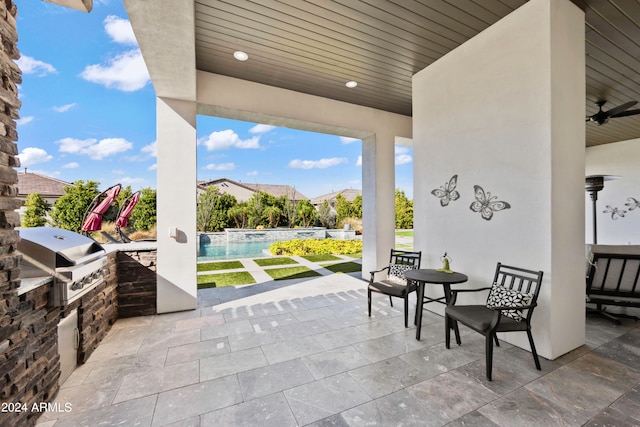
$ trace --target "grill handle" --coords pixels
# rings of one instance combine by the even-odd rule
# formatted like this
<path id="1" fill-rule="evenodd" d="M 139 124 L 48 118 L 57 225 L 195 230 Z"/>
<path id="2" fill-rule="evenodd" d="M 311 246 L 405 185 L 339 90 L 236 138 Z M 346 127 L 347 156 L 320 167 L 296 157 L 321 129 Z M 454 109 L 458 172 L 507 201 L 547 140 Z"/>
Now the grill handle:
<path id="1" fill-rule="evenodd" d="M 95 252 L 85 256 L 77 258 L 73 260 L 74 265 L 78 265 L 82 264 L 87 263 L 104 255 L 103 251 L 99 252 Z"/>

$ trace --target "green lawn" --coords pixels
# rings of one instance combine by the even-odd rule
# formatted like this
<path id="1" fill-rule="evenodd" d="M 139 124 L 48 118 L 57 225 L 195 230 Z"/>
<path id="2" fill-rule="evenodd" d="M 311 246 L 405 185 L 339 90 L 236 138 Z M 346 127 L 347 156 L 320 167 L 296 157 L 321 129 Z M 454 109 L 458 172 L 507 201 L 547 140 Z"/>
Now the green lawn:
<path id="1" fill-rule="evenodd" d="M 248 272 L 235 272 L 233 273 L 209 274 L 197 276 L 197 284 L 198 289 L 202 289 L 216 287 L 220 287 L 251 284 L 256 283 L 252 275 Z"/>
<path id="2" fill-rule="evenodd" d="M 269 269 L 263 270 L 268 274 L 275 280 L 285 280 L 301 278 L 306 278 L 320 276 L 320 274 L 315 271 L 303 266 L 298 267 L 293 267 L 281 268 Z"/>
<path id="3" fill-rule="evenodd" d="M 395 234 L 397 236 L 403 236 L 410 237 L 414 237 L 414 233 L 413 230 L 407 230 L 405 231 L 396 231 Z"/>
<path id="4" fill-rule="evenodd" d="M 362 265 L 354 262 L 346 262 L 342 263 L 324 264 L 322 266 L 326 268 L 335 273 L 345 273 L 360 272 L 362 269 Z"/>
<path id="5" fill-rule="evenodd" d="M 252 260 L 261 267 L 279 265 L 294 264 L 298 264 L 298 262 L 290 258 L 286 257 L 274 257 L 270 258 L 260 258 Z"/>
<path id="6" fill-rule="evenodd" d="M 208 271 L 226 270 L 230 269 L 243 268 L 242 262 L 238 261 L 223 261 L 219 262 L 211 262 L 201 263 L 197 264 L 197 272 Z"/>
<path id="7" fill-rule="evenodd" d="M 342 258 L 333 255 L 328 254 L 324 254 L 320 255 L 306 255 L 301 257 L 311 262 L 319 262 L 330 261 L 341 260 Z"/>

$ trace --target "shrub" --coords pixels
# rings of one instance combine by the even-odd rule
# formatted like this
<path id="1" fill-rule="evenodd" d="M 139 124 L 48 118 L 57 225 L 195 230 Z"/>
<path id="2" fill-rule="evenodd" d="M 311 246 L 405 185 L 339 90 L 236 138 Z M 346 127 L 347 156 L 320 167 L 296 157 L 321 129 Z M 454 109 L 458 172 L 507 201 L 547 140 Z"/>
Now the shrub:
<path id="1" fill-rule="evenodd" d="M 274 243 L 269 248 L 272 255 L 284 255 L 288 256 L 295 255 L 299 256 L 306 255 L 339 254 L 350 254 L 357 253 L 362 251 L 362 240 L 346 240 L 324 239 L 307 239 L 305 240 L 297 239 L 287 241 Z"/>

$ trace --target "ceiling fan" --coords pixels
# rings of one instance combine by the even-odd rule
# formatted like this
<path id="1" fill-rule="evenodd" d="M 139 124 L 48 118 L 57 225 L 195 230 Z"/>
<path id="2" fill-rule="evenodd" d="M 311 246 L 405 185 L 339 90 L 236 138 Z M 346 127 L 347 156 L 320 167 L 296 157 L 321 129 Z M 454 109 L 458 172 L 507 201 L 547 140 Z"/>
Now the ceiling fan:
<path id="1" fill-rule="evenodd" d="M 631 101 L 611 109 L 607 111 L 602 111 L 602 106 L 607 102 L 604 100 L 596 101 L 596 105 L 600 108 L 596 114 L 586 117 L 587 122 L 591 121 L 597 123 L 598 125 L 602 125 L 608 122 L 609 118 L 613 118 L 622 117 L 640 114 L 640 109 L 628 110 L 631 107 L 638 103 L 635 101 Z"/>

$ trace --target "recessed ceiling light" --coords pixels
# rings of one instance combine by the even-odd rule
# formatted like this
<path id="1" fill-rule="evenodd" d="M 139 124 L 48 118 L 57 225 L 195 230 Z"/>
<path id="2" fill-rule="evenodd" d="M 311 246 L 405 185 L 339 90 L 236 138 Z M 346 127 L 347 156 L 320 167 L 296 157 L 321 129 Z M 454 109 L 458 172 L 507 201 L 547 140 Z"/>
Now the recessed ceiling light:
<path id="1" fill-rule="evenodd" d="M 246 61 L 248 58 L 248 54 L 242 51 L 237 51 L 233 54 L 236 59 L 240 61 Z"/>
<path id="2" fill-rule="evenodd" d="M 355 88 L 357 86 L 357 82 L 355 81 L 347 81 L 345 85 L 349 88 Z"/>

